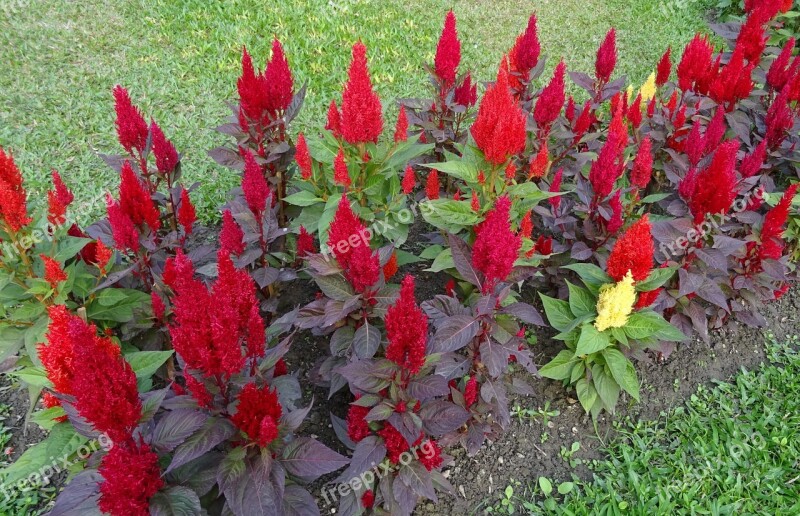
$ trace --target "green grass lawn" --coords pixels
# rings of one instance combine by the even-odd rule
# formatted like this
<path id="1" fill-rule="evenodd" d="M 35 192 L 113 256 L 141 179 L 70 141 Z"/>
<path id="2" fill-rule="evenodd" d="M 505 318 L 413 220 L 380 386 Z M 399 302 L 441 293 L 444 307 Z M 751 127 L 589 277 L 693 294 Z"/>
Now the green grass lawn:
<path id="1" fill-rule="evenodd" d="M 684 406 L 674 409 L 657 421 L 628 421 L 618 426 L 619 433 L 607 448 L 608 458 L 593 464 L 594 482 L 582 484 L 561 500 L 543 498 L 540 486 L 533 486 L 523 496 L 510 499 L 517 509 L 535 514 L 594 515 L 626 514 L 647 516 L 658 515 L 699 514 L 719 515 L 728 514 L 791 515 L 800 514 L 800 357 L 796 338 L 786 346 L 770 341 L 767 352 L 772 363 L 750 372 L 742 372 L 730 383 L 721 383 L 711 389 L 701 387 Z"/>
<path id="2" fill-rule="evenodd" d="M 103 212 L 102 193 L 116 184 L 116 176 L 97 156 L 97 152 L 114 153 L 120 151 L 114 140 L 111 87 L 118 82 L 126 86 L 147 115 L 155 117 L 183 153 L 187 180 L 203 182 L 196 202 L 205 218 L 213 217 L 227 190 L 236 183 L 236 175 L 214 164 L 205 152 L 226 139 L 212 130 L 228 114 L 224 101 L 234 96 L 241 46 L 245 43 L 259 62 L 265 62 L 273 34 L 283 40 L 298 82 L 309 81 L 308 102 L 295 129 L 320 127 L 324 123 L 325 107 L 331 98 L 339 99 L 352 43 L 361 37 L 370 48 L 370 62 L 377 87 L 386 104 L 401 96 L 420 96 L 427 83 L 420 63 L 432 60 L 445 11 L 452 6 L 458 15 L 465 64 L 474 70 L 481 81 L 493 78 L 500 57 L 523 29 L 531 12 L 538 12 L 543 51 L 550 56 L 550 68 L 563 55 L 570 69 L 591 71 L 596 47 L 612 24 L 619 30 L 620 72 L 629 74 L 635 83 L 642 83 L 667 45 L 682 46 L 697 30 L 705 30 L 705 10 L 708 0 L 550 0 L 528 1 L 506 0 L 311 0 L 275 1 L 233 0 L 214 2 L 203 0 L 83 0 L 71 1 L 15 0 L 0 6 L 0 145 L 13 150 L 33 191 L 46 189 L 49 170 L 56 167 L 78 194 L 78 218 L 84 222 Z"/>

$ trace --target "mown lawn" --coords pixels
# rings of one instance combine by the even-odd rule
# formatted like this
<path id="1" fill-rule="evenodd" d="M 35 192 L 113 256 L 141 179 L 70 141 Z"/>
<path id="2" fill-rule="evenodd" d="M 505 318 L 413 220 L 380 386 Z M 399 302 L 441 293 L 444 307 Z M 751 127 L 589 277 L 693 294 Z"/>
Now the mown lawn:
<path id="1" fill-rule="evenodd" d="M 205 152 L 226 139 L 212 130 L 227 114 L 225 100 L 233 97 L 241 47 L 244 43 L 263 64 L 273 35 L 283 40 L 298 82 L 309 81 L 308 101 L 297 128 L 316 128 L 324 123 L 325 105 L 333 98 L 339 98 L 352 43 L 361 37 L 370 48 L 370 60 L 377 87 L 387 105 L 398 96 L 418 96 L 428 83 L 420 64 L 432 60 L 445 11 L 452 6 L 458 15 L 465 64 L 475 70 L 480 80 L 492 79 L 501 54 L 510 47 L 532 11 L 538 12 L 543 51 L 550 56 L 551 67 L 562 55 L 571 69 L 591 71 L 595 49 L 611 25 L 619 29 L 620 71 L 641 84 L 666 46 L 681 47 L 697 30 L 705 30 L 705 11 L 708 0 L 549 0 L 529 1 L 507 0 L 328 0 L 282 1 L 231 0 L 213 3 L 206 0 L 83 0 L 73 1 L 13 0 L 0 6 L 0 145 L 13 150 L 33 190 L 45 190 L 49 169 L 57 168 L 76 191 L 79 205 L 75 212 L 83 223 L 103 212 L 103 193 L 117 183 L 115 175 L 96 155 L 119 151 L 114 139 L 111 88 L 116 82 L 127 86 L 146 114 L 155 117 L 184 154 L 184 169 L 189 180 L 203 181 L 196 200 L 203 217 L 212 219 L 227 190 L 237 181 L 234 174 L 214 164 Z"/>

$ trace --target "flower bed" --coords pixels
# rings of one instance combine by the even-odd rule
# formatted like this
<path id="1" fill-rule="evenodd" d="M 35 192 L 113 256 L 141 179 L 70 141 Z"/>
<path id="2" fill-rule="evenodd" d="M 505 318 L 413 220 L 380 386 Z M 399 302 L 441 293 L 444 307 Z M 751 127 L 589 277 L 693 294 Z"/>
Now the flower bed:
<path id="1" fill-rule="evenodd" d="M 511 423 L 510 395 L 535 395 L 542 387 L 536 376 L 561 381 L 593 419 L 614 411 L 621 397 L 641 398 L 636 362 L 649 355 L 665 357 L 695 334 L 704 339 L 731 320 L 756 326 L 765 324 L 762 305 L 783 295 L 796 276 L 797 242 L 784 233 L 796 191 L 800 58 L 793 56 L 793 40 L 781 49 L 766 46 L 783 1 L 751 4 L 746 21 L 714 27 L 732 51 L 717 50 L 707 38 L 697 35 L 677 58 L 669 48 L 646 83 L 637 88 L 616 77 L 616 33 L 610 30 L 598 50 L 594 75 L 568 71 L 565 60 L 537 87 L 544 68 L 535 15 L 500 63 L 497 78 L 479 97 L 477 83 L 462 66 L 455 14 L 448 12 L 432 66 L 429 98 L 400 100 L 399 118 L 387 132 L 381 100 L 372 88 L 366 46 L 356 43 L 340 104 L 332 100 L 324 133 L 294 137 L 289 126 L 302 107 L 306 89 L 295 85 L 288 58 L 277 40 L 263 73 L 244 49 L 233 116 L 218 129 L 233 141 L 209 153 L 219 163 L 242 171 L 241 187 L 231 191 L 215 245 L 192 245 L 197 220 L 189 185 L 181 182 L 181 156 L 155 120 L 148 123 L 122 86 L 114 88 L 117 137 L 125 154 L 103 157 L 120 175 L 119 194 L 107 198 L 107 217 L 86 228 L 67 223 L 72 194 L 56 171 L 45 208 L 27 198 L 21 175 L 8 151 L 0 152 L 0 235 L 4 242 L 0 286 L 8 322 L 1 327 L 5 356 L 19 354 L 15 375 L 44 406 L 31 419 L 51 434 L 3 472 L 6 484 L 42 482 L 54 457 L 72 458 L 74 475 L 59 496 L 52 515 L 96 508 L 111 515 L 161 513 L 318 514 L 317 502 L 334 500 L 342 514 L 411 514 L 420 500 L 455 491 L 442 470 L 452 461 L 446 451 L 461 447 L 471 456 L 503 434 Z M 349 457 L 302 433 L 305 380 L 350 404 L 345 417 L 331 416 L 331 424 Z M 285 357 L 302 332 L 321 338 L 329 349 L 306 377 L 289 370 Z M 441 292 L 420 299 L 414 275 L 398 276 L 401 266 L 427 260 L 445 284 Z M 547 364 L 535 363 L 537 327 L 552 333 L 564 346 Z M 317 295 L 300 306 L 285 306 L 297 284 L 312 280 Z M 425 247 L 417 256 L 406 250 L 410 227 L 423 220 L 429 233 L 413 237 Z M 315 498 L 307 488 L 323 476 L 330 481 Z M 583 91 L 577 98 L 567 94 L 567 78 Z"/>

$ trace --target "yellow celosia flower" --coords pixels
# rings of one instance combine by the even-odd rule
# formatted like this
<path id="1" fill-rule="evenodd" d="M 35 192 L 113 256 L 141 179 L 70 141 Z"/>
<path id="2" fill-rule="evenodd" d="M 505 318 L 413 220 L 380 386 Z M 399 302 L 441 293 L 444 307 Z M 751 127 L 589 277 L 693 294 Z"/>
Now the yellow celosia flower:
<path id="1" fill-rule="evenodd" d="M 651 73 L 646 81 L 640 89 L 640 93 L 642 97 L 642 106 L 645 107 L 648 102 L 655 96 L 657 90 L 656 81 L 656 77 L 655 73 Z"/>
<path id="2" fill-rule="evenodd" d="M 595 322 L 595 326 L 598 331 L 603 331 L 609 328 L 615 328 L 624 326 L 627 323 L 628 317 L 632 311 L 636 297 L 636 293 L 634 285 L 634 280 L 630 270 L 621 281 L 615 284 L 604 285 L 600 290 L 597 306 L 598 315 Z"/>
<path id="3" fill-rule="evenodd" d="M 633 92 L 634 90 L 633 85 L 629 85 L 626 92 L 627 94 L 628 102 L 631 103 L 632 103 L 634 99 L 633 96 Z"/>

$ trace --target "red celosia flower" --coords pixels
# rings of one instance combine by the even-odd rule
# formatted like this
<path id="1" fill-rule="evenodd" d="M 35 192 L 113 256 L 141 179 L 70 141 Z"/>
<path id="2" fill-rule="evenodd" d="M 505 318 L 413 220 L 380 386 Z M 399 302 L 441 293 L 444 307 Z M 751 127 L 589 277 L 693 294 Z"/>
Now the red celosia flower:
<path id="1" fill-rule="evenodd" d="M 220 241 L 221 249 L 238 256 L 243 252 L 246 246 L 243 240 L 244 236 L 243 231 L 234 219 L 230 210 L 223 211 L 223 219 L 222 228 L 220 234 Z"/>
<path id="2" fill-rule="evenodd" d="M 373 507 L 375 500 L 375 496 L 373 490 L 366 490 L 363 494 L 361 498 L 361 503 L 363 508 L 369 509 Z"/>
<path id="3" fill-rule="evenodd" d="M 112 250 L 105 245 L 101 240 L 97 240 L 95 246 L 94 261 L 93 261 L 100 271 L 102 275 L 106 274 L 108 265 L 112 257 Z"/>
<path id="4" fill-rule="evenodd" d="M 485 275 L 486 279 L 483 288 L 484 293 L 490 292 L 499 281 L 504 281 L 509 275 L 518 256 L 521 245 L 521 239 L 511 231 L 509 216 L 511 206 L 511 202 L 506 195 L 497 200 L 493 209 L 488 212 L 485 219 L 476 229 L 476 239 L 474 244 L 472 261 L 474 266 Z"/>
<path id="5" fill-rule="evenodd" d="M 357 292 L 364 292 L 378 281 L 380 274 L 379 254 L 371 252 L 369 239 L 370 234 L 365 227 L 352 211 L 349 200 L 344 195 L 340 201 L 338 208 L 330 227 L 329 234 L 328 247 L 333 253 L 343 270 L 345 276 Z"/>
<path id="6" fill-rule="evenodd" d="M 669 79 L 671 72 L 672 65 L 671 60 L 671 47 L 668 48 L 660 60 L 657 67 L 656 81 L 656 85 L 659 87 L 663 86 Z"/>
<path id="7" fill-rule="evenodd" d="M 282 412 L 282 408 L 275 390 L 265 386 L 259 388 L 253 383 L 249 383 L 241 391 L 237 397 L 238 402 L 235 413 L 230 420 L 255 443 L 264 448 L 277 438 L 279 433 L 278 426 Z"/>
<path id="8" fill-rule="evenodd" d="M 555 193 L 559 193 L 561 186 L 563 174 L 563 168 L 559 168 L 554 177 L 548 192 Z M 549 202 L 555 211 L 560 207 L 561 201 L 561 196 L 559 195 L 548 199 Z"/>
<path id="9" fill-rule="evenodd" d="M 341 124 L 341 116 L 338 108 L 335 101 L 332 100 L 329 107 L 325 129 L 331 131 L 335 138 L 339 139 L 342 135 Z"/>
<path id="10" fill-rule="evenodd" d="M 650 137 L 648 135 L 642 142 L 637 153 L 631 173 L 631 184 L 637 188 L 643 189 L 647 187 L 651 179 L 653 163 L 652 144 Z"/>
<path id="11" fill-rule="evenodd" d="M 271 193 L 261 167 L 257 162 L 253 153 L 246 149 L 240 147 L 240 153 L 244 159 L 244 174 L 242 180 L 242 188 L 246 202 L 249 208 L 258 219 L 267 207 L 267 200 Z"/>
<path id="12" fill-rule="evenodd" d="M 146 516 L 150 514 L 149 501 L 163 486 L 158 455 L 144 442 L 116 444 L 102 459 L 98 470 L 104 481 L 100 485 L 100 495 L 98 506 L 101 511 L 112 516 Z"/>
<path id="13" fill-rule="evenodd" d="M 691 131 L 685 141 L 684 150 L 689 158 L 689 162 L 693 167 L 697 165 L 704 156 L 705 146 L 705 142 L 700 132 L 701 128 L 701 124 L 699 122 L 695 122 L 692 127 Z"/>
<path id="14" fill-rule="evenodd" d="M 725 113 L 724 109 L 718 108 L 707 128 L 703 139 L 705 146 L 705 153 L 709 154 L 718 148 L 724 137 L 727 128 L 725 118 Z"/>
<path id="15" fill-rule="evenodd" d="M 428 331 L 428 324 L 427 317 L 417 304 L 414 295 L 414 279 L 411 275 L 407 275 L 402 282 L 400 295 L 396 303 L 387 310 L 385 321 L 388 342 L 385 357 L 413 374 L 417 374 L 425 362 L 425 353 Z"/>
<path id="16" fill-rule="evenodd" d="M 47 308 L 50 321 L 45 338 L 46 343 L 38 344 L 37 349 L 37 354 L 56 392 L 67 394 L 72 394 L 73 362 L 73 345 L 69 335 L 69 325 L 71 320 L 77 317 L 70 313 L 66 307 L 61 305 L 54 305 Z"/>
<path id="17" fill-rule="evenodd" d="M 714 49 L 707 37 L 697 34 L 686 47 L 677 68 L 678 83 L 681 90 L 687 91 L 693 89 L 698 81 L 702 81 L 712 68 L 711 62 Z"/>
<path id="18" fill-rule="evenodd" d="M 793 184 L 786 191 L 777 205 L 766 214 L 761 232 L 761 247 L 759 253 L 759 259 L 770 259 L 777 260 L 781 258 L 785 245 L 782 239 L 782 235 L 786 224 L 793 199 L 797 192 L 800 184 Z"/>
<path id="19" fill-rule="evenodd" d="M 562 60 L 555 69 L 553 77 L 548 85 L 544 87 L 534 107 L 533 115 L 538 127 L 544 131 L 548 131 L 550 126 L 558 117 L 564 105 L 565 99 L 565 91 L 564 93 L 566 66 Z"/>
<path id="20" fill-rule="evenodd" d="M 184 373 L 184 378 L 186 387 L 190 394 L 195 400 L 201 408 L 213 408 L 213 396 L 208 390 L 203 382 L 198 380 L 188 373 Z"/>
<path id="21" fill-rule="evenodd" d="M 458 104 L 463 106 L 472 107 L 477 101 L 477 84 L 472 83 L 471 73 L 468 72 L 461 84 L 455 89 L 454 96 L 454 101 Z M 422 139 L 420 143 L 425 143 Z"/>
<path id="22" fill-rule="evenodd" d="M 284 376 L 288 374 L 288 367 L 285 360 L 281 357 L 276 363 L 273 369 L 273 378 L 278 378 Z"/>
<path id="23" fill-rule="evenodd" d="M 635 306 L 635 310 L 642 310 L 651 306 L 656 300 L 663 289 L 664 288 L 659 288 L 654 290 L 646 292 L 640 292 Z"/>
<path id="24" fill-rule="evenodd" d="M 621 190 L 617 190 L 614 196 L 612 196 L 609 202 L 612 212 L 611 218 L 607 221 L 606 230 L 608 234 L 614 234 L 623 226 L 623 219 L 622 215 L 623 207 L 621 201 Z"/>
<path id="25" fill-rule="evenodd" d="M 370 78 L 367 65 L 366 48 L 363 43 L 359 42 L 353 46 L 352 55 L 352 61 L 350 66 L 348 80 L 344 88 L 341 112 L 341 129 L 343 137 L 347 142 L 355 145 L 361 143 L 370 142 L 377 143 L 383 128 L 382 109 L 379 97 L 374 91 Z"/>
<path id="26" fill-rule="evenodd" d="M 195 208 L 190 199 L 187 190 L 182 187 L 181 193 L 180 204 L 177 215 L 179 223 L 183 228 L 186 235 L 192 234 L 192 228 L 197 219 Z"/>
<path id="27" fill-rule="evenodd" d="M 537 21 L 536 15 L 532 14 L 529 18 L 525 32 L 517 38 L 515 46 L 515 67 L 527 77 L 528 73 L 538 64 L 541 49 L 538 36 Z"/>
<path id="28" fill-rule="evenodd" d="M 286 110 L 291 103 L 293 96 L 293 77 L 281 43 L 275 38 L 272 45 L 272 53 L 271 58 L 264 72 L 264 82 L 267 98 L 266 108 L 274 117 L 278 112 Z"/>
<path id="29" fill-rule="evenodd" d="M 395 250 L 392 254 L 389 260 L 383 267 L 384 279 L 387 281 L 393 277 L 397 272 L 399 268 L 398 265 L 397 254 Z"/>
<path id="30" fill-rule="evenodd" d="M 148 126 L 141 113 L 137 107 L 133 105 L 130 98 L 127 90 L 120 85 L 116 85 L 113 90 L 113 94 L 115 99 L 116 125 L 118 140 L 121 145 L 127 152 L 132 154 L 135 148 L 140 154 L 144 151 L 148 137 Z"/>
<path id="31" fill-rule="evenodd" d="M 43 254 L 40 254 L 40 258 L 44 265 L 44 279 L 50 284 L 52 288 L 56 288 L 60 282 L 68 280 L 68 278 L 60 263 L 52 258 Z"/>
<path id="32" fill-rule="evenodd" d="M 573 128 L 573 132 L 575 135 L 573 141 L 573 145 L 578 143 L 588 130 L 590 128 L 593 121 L 593 115 L 591 102 L 589 99 L 584 105 L 583 109 L 576 121 Z"/>
<path id="33" fill-rule="evenodd" d="M 691 167 L 684 177 L 680 182 L 678 186 L 678 193 L 683 199 L 688 201 L 691 197 L 694 191 L 696 183 L 697 177 L 697 168 Z"/>
<path id="34" fill-rule="evenodd" d="M 382 429 L 377 432 L 378 435 L 383 438 L 387 452 L 387 456 L 392 464 L 397 464 L 399 461 L 401 456 L 410 449 L 409 443 L 403 436 L 394 426 L 387 422 Z"/>
<path id="35" fill-rule="evenodd" d="M 545 176 L 550 165 L 549 151 L 546 139 L 532 161 L 531 161 L 528 174 L 529 179 L 538 179 Z"/>
<path id="36" fill-rule="evenodd" d="M 522 238 L 530 239 L 532 234 L 533 226 L 532 217 L 532 213 L 529 209 L 525 214 L 520 222 L 519 232 L 519 236 Z"/>
<path id="37" fill-rule="evenodd" d="M 567 101 L 567 105 L 565 109 L 565 116 L 570 123 L 570 124 L 574 123 L 575 119 L 576 111 L 576 107 L 574 97 L 570 95 Z"/>
<path id="38" fill-rule="evenodd" d="M 139 178 L 133 170 L 129 162 L 124 161 L 121 171 L 121 179 L 119 191 L 119 204 L 123 214 L 135 225 L 141 228 L 145 225 L 152 231 L 157 231 L 160 227 L 159 211 L 152 200 L 145 184 Z"/>
<path id="39" fill-rule="evenodd" d="M 606 267 L 608 273 L 614 281 L 621 281 L 630 270 L 635 281 L 641 281 L 647 278 L 652 270 L 655 251 L 648 214 L 646 214 L 625 231 L 616 241 L 607 262 Z"/>
<path id="40" fill-rule="evenodd" d="M 179 160 L 178 154 L 172 142 L 166 138 L 162 130 L 155 121 L 151 121 L 150 129 L 152 137 L 152 150 L 155 156 L 156 166 L 159 172 L 163 174 L 168 174 L 175 170 Z"/>
<path id="41" fill-rule="evenodd" d="M 57 171 L 53 169 L 52 177 L 54 189 L 47 192 L 48 200 L 48 220 L 51 224 L 60 225 L 66 223 L 66 213 L 67 207 L 71 204 L 74 199 L 74 195 L 66 186 Z"/>
<path id="42" fill-rule="evenodd" d="M 608 82 L 615 69 L 617 60 L 616 37 L 616 31 L 612 28 L 607 34 L 604 40 L 598 50 L 595 65 L 596 76 L 599 81 L 603 83 Z"/>
<path id="43" fill-rule="evenodd" d="M 466 407 L 469 408 L 477 401 L 478 395 L 478 386 L 477 377 L 473 375 L 469 379 L 466 383 L 465 387 L 464 396 Z"/>
<path id="44" fill-rule="evenodd" d="M 795 46 L 796 40 L 792 36 L 785 44 L 782 51 L 769 68 L 766 78 L 767 83 L 772 90 L 777 91 L 781 91 L 791 76 L 791 73 L 794 68 L 795 62 L 790 67 L 790 61 Z"/>
<path id="45" fill-rule="evenodd" d="M 615 182 L 623 174 L 624 160 L 623 152 L 625 147 L 621 148 L 620 141 L 622 139 L 615 136 L 616 133 L 610 131 L 608 139 L 602 148 L 596 161 L 592 163 L 589 176 L 589 180 L 594 190 L 595 194 L 598 198 L 605 198 L 612 192 Z"/>
<path id="46" fill-rule="evenodd" d="M 408 140 L 408 130 L 409 124 L 404 105 L 400 109 L 395 129 L 394 139 L 395 143 L 404 142 Z"/>
<path id="47" fill-rule="evenodd" d="M 517 154 L 524 149 L 526 140 L 526 122 L 525 115 L 517 105 L 510 91 L 507 74 L 501 71 L 496 83 L 488 88 L 481 102 L 477 117 L 470 130 L 475 142 L 489 162 L 498 165 L 505 163 L 509 156 Z"/>
<path id="48" fill-rule="evenodd" d="M 440 187 L 438 173 L 437 169 L 432 169 L 429 173 L 427 177 L 426 186 L 426 194 L 428 199 L 433 200 L 439 199 L 439 191 Z"/>
<path id="49" fill-rule="evenodd" d="M 764 164 L 766 156 L 767 146 L 766 140 L 762 140 L 754 150 L 753 153 L 746 155 L 742 160 L 740 168 L 740 172 L 743 178 L 751 177 L 760 172 L 761 169 Z"/>
<path id="50" fill-rule="evenodd" d="M 402 181 L 402 187 L 403 193 L 407 195 L 413 192 L 416 182 L 416 177 L 411 165 L 407 165 L 404 174 Z"/>
<path id="51" fill-rule="evenodd" d="M 114 443 L 121 443 L 129 439 L 141 416 L 142 405 L 138 393 L 136 376 L 128 363 L 122 358 L 119 348 L 107 337 L 98 337 L 96 326 L 88 324 L 79 318 L 75 317 L 68 322 L 68 335 L 72 345 L 74 354 L 73 363 L 81 366 L 73 368 L 72 393 L 76 399 L 75 408 L 98 431 L 107 434 Z"/>
<path id="52" fill-rule="evenodd" d="M 506 167 L 505 172 L 505 176 L 508 181 L 513 181 L 516 177 L 517 172 L 517 168 L 516 166 L 513 162 L 509 162 Z"/>
<path id="53" fill-rule="evenodd" d="M 786 88 L 775 99 L 768 110 L 765 121 L 766 127 L 766 138 L 769 148 L 772 150 L 777 149 L 784 142 L 787 132 L 794 126 L 794 117 L 793 112 L 789 105 L 788 93 Z"/>
<path id="54" fill-rule="evenodd" d="M 301 172 L 301 176 L 305 181 L 311 178 L 313 173 L 312 162 L 307 142 L 302 131 L 298 136 L 296 147 L 295 159 Z"/>
<path id="55" fill-rule="evenodd" d="M 461 58 L 461 45 L 458 37 L 456 25 L 456 18 L 452 10 L 447 13 L 444 26 L 438 44 L 434 62 L 436 74 L 448 86 L 455 82 L 457 71 Z"/>
<path id="56" fill-rule="evenodd" d="M 297 241 L 297 251 L 296 255 L 299 257 L 304 257 L 313 254 L 317 252 L 314 241 L 313 237 L 309 234 L 304 226 L 301 226 Z"/>
<path id="57" fill-rule="evenodd" d="M 372 434 L 368 423 L 365 419 L 366 415 L 370 412 L 370 408 L 351 404 L 346 419 L 348 436 L 355 444 Z M 356 399 L 360 398 L 360 395 L 357 395 Z"/>
<path id="58" fill-rule="evenodd" d="M 14 232 L 18 231 L 24 226 L 31 222 L 32 219 L 27 216 L 26 195 L 21 174 L 15 163 L 12 154 L 7 154 L 0 146 L 0 218 Z"/>
<path id="59" fill-rule="evenodd" d="M 739 143 L 735 141 L 727 141 L 715 153 L 711 163 L 706 169 L 697 174 L 693 191 L 689 199 L 689 206 L 696 223 L 700 222 L 709 214 L 725 213 L 730 207 L 736 195 L 736 176 L 735 171 L 736 159 Z"/>
<path id="60" fill-rule="evenodd" d="M 648 118 L 652 118 L 654 116 L 656 107 L 657 97 L 654 96 L 649 102 L 647 108 L 647 114 Z"/>
<path id="61" fill-rule="evenodd" d="M 246 122 L 245 118 L 249 118 L 257 123 L 261 123 L 263 114 L 266 109 L 267 101 L 263 75 L 257 74 L 253 66 L 252 60 L 246 48 L 243 46 L 242 57 L 242 73 L 237 82 L 237 88 L 240 100 L 240 112 L 244 117 L 240 116 L 240 124 L 243 130 L 248 130 L 242 122 Z"/>
<path id="62" fill-rule="evenodd" d="M 343 149 L 340 147 L 334 161 L 334 182 L 346 188 L 347 188 L 351 185 L 351 181 Z"/>
<path id="63" fill-rule="evenodd" d="M 163 320 L 166 309 L 165 305 L 162 299 L 156 291 L 151 291 L 151 304 L 155 320 L 159 321 Z"/>
<path id="64" fill-rule="evenodd" d="M 634 101 L 629 107 L 626 114 L 626 117 L 634 129 L 638 129 L 642 122 L 642 105 L 641 107 L 642 98 L 641 93 L 637 95 Z"/>
<path id="65" fill-rule="evenodd" d="M 436 441 L 429 440 L 427 446 L 425 447 L 426 453 L 419 454 L 419 462 L 429 471 L 430 471 L 441 466 L 443 462 L 441 455 L 441 448 Z"/>
<path id="66" fill-rule="evenodd" d="M 60 407 L 61 403 L 59 399 L 50 392 L 44 392 L 42 395 L 42 403 L 45 408 L 49 408 Z M 51 419 L 57 423 L 68 421 L 68 415 L 57 416 Z"/>
<path id="67" fill-rule="evenodd" d="M 750 62 L 758 63 L 766 46 L 768 36 L 765 31 L 765 24 L 776 15 L 779 9 L 778 2 L 772 1 L 764 1 L 759 7 L 750 14 L 742 25 L 736 41 L 736 48 L 742 51 L 745 59 Z"/>
<path id="68" fill-rule="evenodd" d="M 114 200 L 110 195 L 107 195 L 106 202 L 108 220 L 111 227 L 114 244 L 117 249 L 123 252 L 129 250 L 135 253 L 139 248 L 139 234 L 137 229 L 132 221 L 123 210 L 119 202 Z"/>

